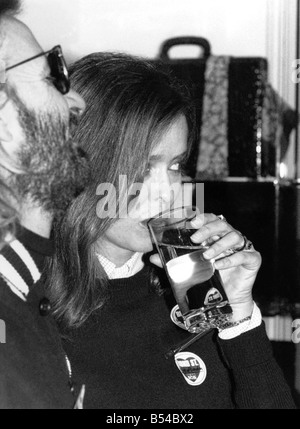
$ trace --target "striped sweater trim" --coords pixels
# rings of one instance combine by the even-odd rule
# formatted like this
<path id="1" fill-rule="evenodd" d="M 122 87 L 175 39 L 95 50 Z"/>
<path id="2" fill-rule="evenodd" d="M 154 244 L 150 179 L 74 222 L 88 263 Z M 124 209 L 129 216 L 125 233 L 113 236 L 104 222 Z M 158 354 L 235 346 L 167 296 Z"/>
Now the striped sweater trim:
<path id="1" fill-rule="evenodd" d="M 31 287 L 40 279 L 41 275 L 34 261 L 29 253 L 19 240 L 15 240 L 2 250 L 2 254 L 0 256 L 0 274 L 13 293 L 26 302 Z"/>
<path id="2" fill-rule="evenodd" d="M 12 245 L 7 245 L 1 252 L 2 257 L 5 258 L 8 263 L 14 267 L 14 268 L 22 278 L 26 284 L 30 287 L 34 284 L 33 278 L 29 270 L 25 264 L 22 258 L 15 252 L 11 246 Z M 0 267 L 0 273 L 1 271 L 1 265 Z"/>
<path id="3" fill-rule="evenodd" d="M 10 246 L 20 258 L 24 263 L 25 267 L 26 266 L 30 273 L 34 284 L 40 280 L 41 276 L 41 274 L 34 261 L 30 254 L 21 242 L 17 240 L 14 240 L 10 245 Z"/>

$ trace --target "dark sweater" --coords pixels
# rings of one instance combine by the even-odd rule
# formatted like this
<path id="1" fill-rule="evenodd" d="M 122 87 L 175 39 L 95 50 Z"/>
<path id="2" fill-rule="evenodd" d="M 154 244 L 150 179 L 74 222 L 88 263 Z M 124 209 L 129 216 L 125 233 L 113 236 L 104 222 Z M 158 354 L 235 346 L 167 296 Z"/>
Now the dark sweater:
<path id="1" fill-rule="evenodd" d="M 40 303 L 45 297 L 44 285 L 40 282 L 34 285 L 34 281 L 24 263 L 8 245 L 1 253 L 10 262 L 29 286 L 30 291 L 26 303 L 12 292 L 4 280 L 0 278 L 0 318 L 6 323 L 6 344 L 0 344 L 0 409 L 58 409 L 63 408 L 72 409 L 75 401 L 68 385 L 69 379 L 65 357 L 56 325 L 49 316 L 42 316 L 40 310 Z M 29 252 L 41 272 L 43 268 L 45 259 L 52 254 L 52 242 L 25 230 L 19 230 L 18 236 L 19 240 Z"/>
<path id="2" fill-rule="evenodd" d="M 170 311 L 175 304 L 171 294 L 165 294 L 162 298 L 149 289 L 149 268 L 145 269 L 132 278 L 110 281 L 110 298 L 104 308 L 94 313 L 82 327 L 71 334 L 70 341 L 65 342 L 65 348 L 72 363 L 75 379 L 80 383 L 85 383 L 87 388 L 85 408 L 108 409 L 184 409 L 283 408 L 295 408 L 289 389 L 278 366 L 273 358 L 271 348 L 263 326 L 231 341 L 221 341 L 216 331 L 209 334 L 185 350 L 193 355 L 181 355 L 177 357 L 185 376 L 181 372 L 175 363 L 174 358 L 167 360 L 164 356 L 169 349 L 189 339 L 191 335 L 175 325 L 170 318 Z M 200 380 L 199 385 L 188 384 L 189 377 L 193 380 Z M 205 368 L 208 374 L 205 379 Z"/>

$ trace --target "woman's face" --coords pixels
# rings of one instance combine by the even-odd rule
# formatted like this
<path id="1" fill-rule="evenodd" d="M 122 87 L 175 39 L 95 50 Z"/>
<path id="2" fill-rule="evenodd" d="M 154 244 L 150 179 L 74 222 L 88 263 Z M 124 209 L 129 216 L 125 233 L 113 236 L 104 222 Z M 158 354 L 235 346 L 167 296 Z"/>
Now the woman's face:
<path id="1" fill-rule="evenodd" d="M 130 258 L 130 253 L 137 252 L 146 253 L 152 251 L 153 247 L 149 231 L 146 225 L 146 221 L 160 212 L 170 209 L 176 205 L 176 197 L 181 197 L 182 184 L 182 164 L 186 157 L 188 146 L 188 127 L 186 117 L 180 116 L 163 136 L 158 144 L 151 154 L 147 170 L 145 174 L 144 182 L 141 187 L 141 195 L 130 204 L 127 218 L 118 219 L 106 233 L 98 244 L 100 252 L 109 259 L 113 261 L 118 254 L 123 250 Z"/>

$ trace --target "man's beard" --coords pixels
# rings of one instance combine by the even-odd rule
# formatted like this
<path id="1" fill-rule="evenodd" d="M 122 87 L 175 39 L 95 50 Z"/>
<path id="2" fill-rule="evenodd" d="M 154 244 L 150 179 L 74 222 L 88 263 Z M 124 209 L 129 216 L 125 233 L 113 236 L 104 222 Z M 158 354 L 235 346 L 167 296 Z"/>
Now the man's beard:
<path id="1" fill-rule="evenodd" d="M 26 139 L 18 154 L 19 161 L 24 174 L 14 176 L 14 186 L 18 195 L 22 201 L 28 196 L 32 202 L 37 204 L 50 214 L 59 219 L 65 212 L 70 204 L 85 188 L 90 178 L 90 171 L 89 164 L 84 152 L 72 139 L 73 130 L 78 124 L 78 117 L 71 113 L 69 125 L 64 124 L 62 120 L 49 115 L 38 116 L 22 106 L 19 110 L 20 123 L 24 132 Z"/>

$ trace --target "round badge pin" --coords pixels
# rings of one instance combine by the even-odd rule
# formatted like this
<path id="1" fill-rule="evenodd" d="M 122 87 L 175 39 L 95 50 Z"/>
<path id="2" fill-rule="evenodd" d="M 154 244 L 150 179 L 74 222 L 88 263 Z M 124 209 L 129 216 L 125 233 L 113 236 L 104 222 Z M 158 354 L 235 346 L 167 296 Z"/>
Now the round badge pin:
<path id="1" fill-rule="evenodd" d="M 185 325 L 183 317 L 178 305 L 176 305 L 172 310 L 170 316 L 171 319 L 174 324 L 184 330 L 187 331 L 187 329 Z"/>
<path id="2" fill-rule="evenodd" d="M 193 353 L 187 352 L 182 352 L 175 355 L 175 362 L 177 366 L 184 378 L 187 383 L 191 386 L 195 387 L 199 386 L 205 382 L 207 375 L 207 370 L 206 366 L 204 362 L 200 357 Z"/>

